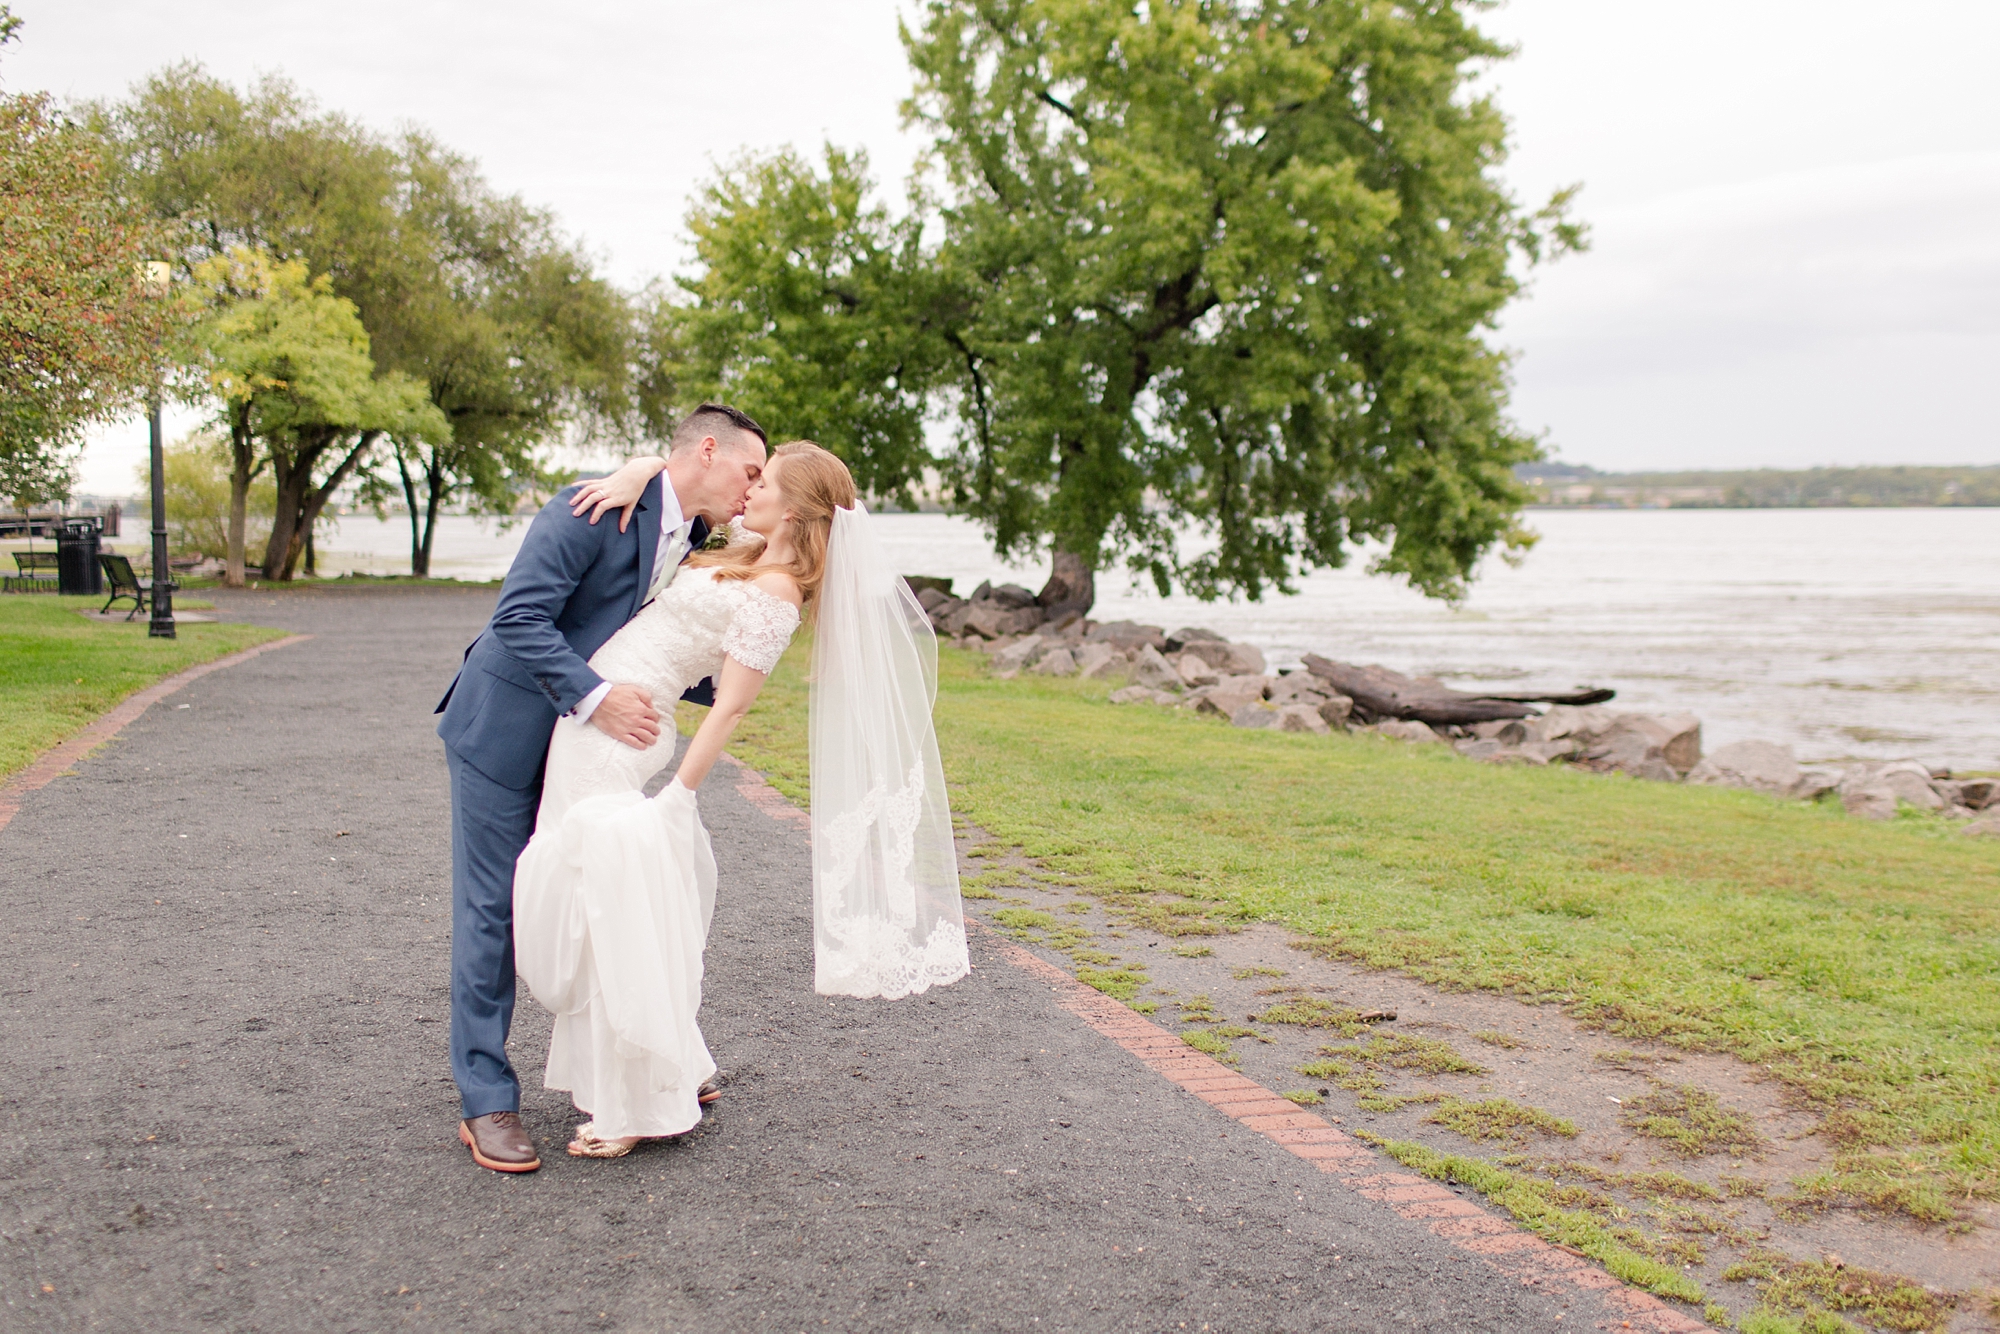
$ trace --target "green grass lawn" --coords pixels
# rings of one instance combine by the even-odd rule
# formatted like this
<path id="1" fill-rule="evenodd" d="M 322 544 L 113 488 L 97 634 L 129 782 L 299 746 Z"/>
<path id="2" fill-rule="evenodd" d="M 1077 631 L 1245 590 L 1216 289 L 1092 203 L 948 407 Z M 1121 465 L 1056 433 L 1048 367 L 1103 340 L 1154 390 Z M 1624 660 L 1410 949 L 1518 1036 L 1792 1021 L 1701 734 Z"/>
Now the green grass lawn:
<path id="1" fill-rule="evenodd" d="M 983 658 L 944 649 L 937 719 L 955 810 L 1087 891 L 1116 896 L 1185 896 L 1217 918 L 1280 922 L 1333 954 L 1450 986 L 1497 990 L 1552 1004 L 1615 1032 L 1735 1054 L 1771 1069 L 1819 1111 L 1840 1158 L 1807 1188 L 1941 1221 L 1966 1199 L 1995 1193 L 2000 1131 L 2000 846 L 1923 815 L 1875 825 L 1839 813 L 1723 789 L 1673 787 L 1568 770 L 1497 767 L 1371 736 L 1320 737 L 1245 730 L 1145 706 L 1109 707 L 1106 683 L 986 677 Z M 732 750 L 796 799 L 806 796 L 804 636 L 739 731 Z"/>
<path id="2" fill-rule="evenodd" d="M 39 754 L 72 735 L 131 694 L 181 670 L 284 635 L 285 631 L 244 625 L 181 624 L 175 640 L 150 640 L 144 618 L 128 623 L 90 621 L 76 611 L 101 607 L 103 599 L 32 594 L 0 597 L 0 778 L 25 766 Z"/>

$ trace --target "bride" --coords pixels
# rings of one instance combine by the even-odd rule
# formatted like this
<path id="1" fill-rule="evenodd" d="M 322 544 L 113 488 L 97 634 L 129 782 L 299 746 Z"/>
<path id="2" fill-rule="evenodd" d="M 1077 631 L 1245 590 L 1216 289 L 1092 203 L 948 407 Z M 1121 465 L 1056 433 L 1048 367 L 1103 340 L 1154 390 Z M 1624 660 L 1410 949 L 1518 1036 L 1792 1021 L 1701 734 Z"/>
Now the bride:
<path id="1" fill-rule="evenodd" d="M 556 1015 L 545 1078 L 590 1118 L 567 1149 L 573 1156 L 621 1157 L 643 1138 L 683 1134 L 701 1119 L 697 1090 L 717 1071 L 697 1024 L 705 941 L 714 905 L 717 867 L 694 795 L 804 619 L 814 621 L 810 708 L 815 984 L 820 994 L 896 998 L 965 977 L 968 963 L 950 821 L 931 716 L 935 690 L 935 638 L 927 619 L 884 555 L 844 463 L 818 445 L 802 441 L 780 446 L 751 492 L 739 526 L 758 539 L 695 555 L 676 579 L 589 659 L 602 678 L 648 687 L 654 699 L 675 700 L 688 685 L 714 675 L 717 699 L 669 783 L 650 800 L 641 791 L 672 759 L 672 742 L 638 751 L 595 729 L 556 723 L 535 833 L 517 862 L 513 900 L 517 969 L 537 1000 Z"/>

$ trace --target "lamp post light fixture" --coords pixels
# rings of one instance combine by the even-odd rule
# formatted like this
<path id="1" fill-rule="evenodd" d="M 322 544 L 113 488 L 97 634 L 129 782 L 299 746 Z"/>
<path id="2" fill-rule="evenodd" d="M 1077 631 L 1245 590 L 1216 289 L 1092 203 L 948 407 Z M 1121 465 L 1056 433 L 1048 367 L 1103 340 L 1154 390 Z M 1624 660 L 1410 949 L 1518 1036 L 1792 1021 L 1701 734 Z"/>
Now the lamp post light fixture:
<path id="1" fill-rule="evenodd" d="M 149 637 L 176 639 L 177 629 L 173 614 L 165 510 L 165 473 L 161 394 L 156 386 L 149 403 L 152 536 L 152 580 Z M 170 294 L 171 268 L 166 261 L 148 261 L 140 266 L 140 289 L 149 298 L 164 299 Z"/>

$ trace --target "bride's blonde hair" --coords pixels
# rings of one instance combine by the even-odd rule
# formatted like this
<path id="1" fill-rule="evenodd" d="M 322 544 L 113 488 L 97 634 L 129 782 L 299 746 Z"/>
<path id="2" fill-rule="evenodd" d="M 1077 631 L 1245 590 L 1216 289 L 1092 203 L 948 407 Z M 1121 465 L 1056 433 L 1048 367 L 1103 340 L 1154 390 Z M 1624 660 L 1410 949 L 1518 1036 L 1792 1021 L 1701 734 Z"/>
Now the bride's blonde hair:
<path id="1" fill-rule="evenodd" d="M 697 553 L 687 562 L 690 567 L 715 567 L 718 578 L 750 579 L 774 567 L 792 578 L 803 595 L 803 610 L 810 613 L 822 584 L 833 515 L 836 508 L 851 508 L 857 501 L 852 476 L 840 458 L 814 442 L 801 439 L 781 445 L 771 453 L 772 464 L 784 459 L 784 465 L 771 473 L 789 516 L 790 538 L 796 557 L 786 565 L 753 569 L 763 552 L 765 541 L 759 536 L 721 549 Z"/>

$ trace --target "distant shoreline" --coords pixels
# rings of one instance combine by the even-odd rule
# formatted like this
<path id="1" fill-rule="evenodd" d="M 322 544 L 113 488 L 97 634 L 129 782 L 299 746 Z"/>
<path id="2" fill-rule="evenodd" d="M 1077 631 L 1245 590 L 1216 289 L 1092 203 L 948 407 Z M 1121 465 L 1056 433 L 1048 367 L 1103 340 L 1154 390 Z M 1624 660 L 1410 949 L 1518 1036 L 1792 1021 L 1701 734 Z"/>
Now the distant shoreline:
<path id="1" fill-rule="evenodd" d="M 1628 500 L 1621 497 L 1599 501 L 1535 500 L 1528 502 L 1523 508 L 1533 511 L 1564 510 L 1600 510 L 1615 511 L 1677 509 L 1726 510 L 1820 510 L 1833 509 L 1866 510 L 1932 508 L 2000 508 L 2000 501 L 1895 502 L 1873 501 L 1798 503 L 1735 502 L 1723 500 L 1648 498 Z"/>
<path id="2" fill-rule="evenodd" d="M 1606 473 L 1584 466 L 1546 463 L 1521 466 L 1515 474 L 1536 492 L 1530 508 L 1662 509 L 1667 508 L 1738 509 L 1815 509 L 2000 507 L 2000 466 L 1912 466 Z"/>

